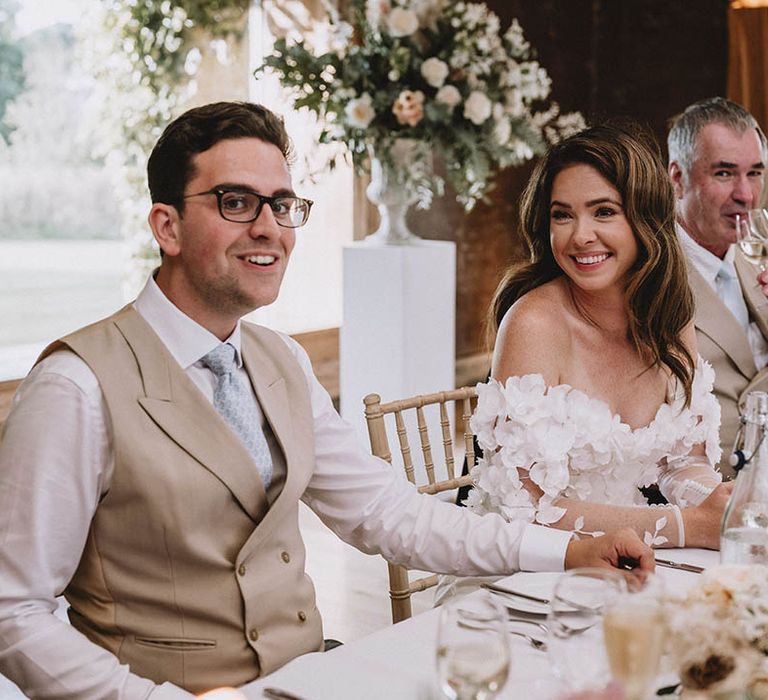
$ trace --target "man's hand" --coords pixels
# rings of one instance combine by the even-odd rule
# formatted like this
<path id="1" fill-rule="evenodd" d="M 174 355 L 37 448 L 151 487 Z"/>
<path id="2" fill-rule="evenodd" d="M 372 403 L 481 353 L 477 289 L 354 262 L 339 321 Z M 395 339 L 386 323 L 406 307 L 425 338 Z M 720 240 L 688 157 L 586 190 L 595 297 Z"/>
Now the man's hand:
<path id="1" fill-rule="evenodd" d="M 757 276 L 757 283 L 761 286 L 763 294 L 768 298 L 768 270 L 762 270 Z"/>
<path id="2" fill-rule="evenodd" d="M 655 559 L 652 549 L 644 544 L 633 530 L 623 529 L 614 533 L 595 538 L 574 539 L 570 542 L 566 551 L 565 562 L 565 568 L 591 567 L 616 568 L 627 574 L 642 577 L 655 569 Z"/>

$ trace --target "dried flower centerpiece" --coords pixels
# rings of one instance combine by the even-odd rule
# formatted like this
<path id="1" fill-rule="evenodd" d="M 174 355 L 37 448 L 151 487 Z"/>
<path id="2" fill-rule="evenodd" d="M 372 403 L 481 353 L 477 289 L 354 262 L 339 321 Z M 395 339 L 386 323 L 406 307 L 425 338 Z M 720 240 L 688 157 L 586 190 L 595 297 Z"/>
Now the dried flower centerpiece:
<path id="1" fill-rule="evenodd" d="M 670 611 L 671 653 L 686 697 L 768 698 L 768 567 L 755 565 L 744 566 L 730 565 L 716 567 L 705 572 L 699 584 L 689 591 L 685 599 L 667 607 Z"/>
<path id="2" fill-rule="evenodd" d="M 431 157 L 434 152 L 442 158 L 447 178 L 461 203 L 469 210 L 490 188 L 494 170 L 524 162 L 560 138 L 584 127 L 580 114 L 561 115 L 557 104 L 545 102 L 550 94 L 550 78 L 536 60 L 517 20 L 501 35 L 499 18 L 483 4 L 442 0 L 351 0 L 349 23 L 330 10 L 325 25 L 313 33 L 324 36 L 323 46 L 310 46 L 306 36 L 286 36 L 275 41 L 274 51 L 259 70 L 271 69 L 293 93 L 295 108 L 305 108 L 316 114 L 322 127 L 320 142 L 345 144 L 358 171 L 368 171 L 372 154 L 380 161 L 383 170 L 425 208 L 434 194 L 442 194 L 444 181 L 433 171 Z M 406 138 L 408 146 L 395 144 Z"/>

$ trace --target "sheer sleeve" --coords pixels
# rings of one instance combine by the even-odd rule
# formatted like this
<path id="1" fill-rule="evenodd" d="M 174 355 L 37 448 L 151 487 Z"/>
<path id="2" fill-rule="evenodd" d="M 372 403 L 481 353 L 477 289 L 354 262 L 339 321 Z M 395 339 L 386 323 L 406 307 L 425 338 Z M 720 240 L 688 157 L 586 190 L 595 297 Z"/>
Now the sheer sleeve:
<path id="1" fill-rule="evenodd" d="M 698 459 L 683 460 L 697 443 L 712 441 L 702 436 L 711 432 L 711 418 L 697 415 L 674 400 L 661 406 L 652 425 L 633 431 L 612 413 L 606 404 L 568 386 L 547 387 L 540 374 L 510 377 L 504 385 L 494 380 L 478 386 L 479 402 L 471 423 L 484 454 L 472 473 L 474 485 L 465 504 L 479 513 L 496 512 L 509 520 L 520 519 L 572 531 L 581 536 L 597 535 L 624 527 L 633 528 L 650 546 L 683 547 L 685 538 L 680 506 L 691 502 L 694 489 L 713 489 L 717 473 Z M 662 473 L 666 492 L 674 496 L 669 506 L 649 506 L 638 489 L 657 482 Z M 717 432 L 715 427 L 713 445 L 717 447 Z"/>
<path id="2" fill-rule="evenodd" d="M 475 484 L 466 501 L 466 505 L 478 513 L 499 512 L 509 520 L 521 518 L 527 521 L 570 531 L 579 536 L 598 536 L 624 528 L 630 528 L 636 531 L 647 545 L 657 547 L 681 547 L 685 545 L 685 533 L 681 511 L 677 505 L 659 506 L 639 505 L 619 505 L 589 500 L 580 500 L 570 497 L 549 495 L 527 474 L 528 470 L 522 468 L 510 470 L 495 464 L 492 457 L 480 459 L 473 473 Z M 502 470 L 509 478 L 502 477 Z M 502 481 L 505 485 L 499 490 Z"/>
<path id="3" fill-rule="evenodd" d="M 661 465 L 658 482 L 661 492 L 669 502 L 683 507 L 700 505 L 722 480 L 722 475 L 711 465 L 719 463 L 721 452 L 719 441 L 720 406 L 713 393 L 714 369 L 699 356 L 692 389 L 691 405 L 687 412 L 688 427 Z M 672 402 L 673 407 L 680 405 L 681 412 L 684 398 L 677 393 Z M 695 445 L 703 446 L 704 455 L 690 454 Z"/>

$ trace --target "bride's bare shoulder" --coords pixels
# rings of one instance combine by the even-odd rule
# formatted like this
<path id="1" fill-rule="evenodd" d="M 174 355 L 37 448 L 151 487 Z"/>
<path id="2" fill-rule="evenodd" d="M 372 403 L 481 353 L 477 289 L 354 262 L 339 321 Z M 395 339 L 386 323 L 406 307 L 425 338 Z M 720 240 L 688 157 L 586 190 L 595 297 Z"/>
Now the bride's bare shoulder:
<path id="1" fill-rule="evenodd" d="M 565 318 L 564 310 L 568 301 L 563 285 L 557 280 L 553 280 L 530 291 L 523 296 L 507 311 L 500 325 L 499 334 L 527 332 L 548 337 L 560 334 L 563 330 L 563 322 Z"/>
<path id="2" fill-rule="evenodd" d="M 568 352 L 569 336 L 565 315 L 565 309 L 568 301 L 562 284 L 556 279 L 525 294 L 506 313 L 499 327 L 494 348 L 492 375 L 502 380 L 510 376 L 538 373 L 543 375 L 548 384 L 554 385 L 558 383 L 562 358 Z"/>

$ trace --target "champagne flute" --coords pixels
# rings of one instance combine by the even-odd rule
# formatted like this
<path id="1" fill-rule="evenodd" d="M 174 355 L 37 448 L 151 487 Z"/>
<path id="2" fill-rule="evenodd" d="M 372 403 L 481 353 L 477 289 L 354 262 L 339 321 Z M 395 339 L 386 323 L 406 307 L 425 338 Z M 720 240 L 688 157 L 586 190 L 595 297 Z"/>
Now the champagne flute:
<path id="1" fill-rule="evenodd" d="M 737 214 L 735 218 L 736 232 L 736 240 L 747 261 L 756 266 L 761 270 L 765 270 L 765 260 L 768 255 L 768 219 L 765 223 L 766 234 L 764 235 L 761 221 L 764 217 L 765 210 L 753 210 L 746 216 Z"/>
<path id="2" fill-rule="evenodd" d="M 623 684 L 626 700 L 647 700 L 652 694 L 660 663 L 666 634 L 665 616 L 663 609 L 664 586 L 661 578 L 649 574 L 642 583 L 637 583 L 627 592 L 614 600 L 605 612 L 603 623 L 603 635 L 613 679 Z"/>
<path id="3" fill-rule="evenodd" d="M 437 672 L 439 683 L 445 697 L 451 700 L 493 700 L 508 678 L 510 659 L 510 645 L 507 633 L 507 621 L 506 610 L 484 591 L 451 601 L 442 607 L 440 611 L 437 641 Z"/>
<path id="4" fill-rule="evenodd" d="M 548 653 L 555 673 L 571 690 L 580 691 L 604 689 L 612 678 L 603 638 L 603 618 L 605 611 L 628 589 L 625 580 L 618 571 L 607 569 L 584 568 L 567 571 L 559 580 L 554 589 L 548 616 Z"/>

